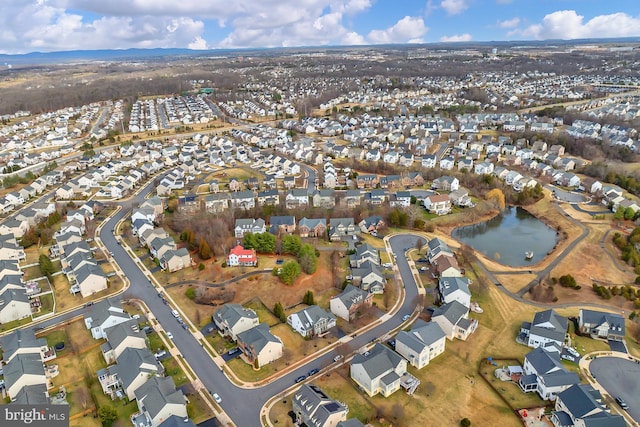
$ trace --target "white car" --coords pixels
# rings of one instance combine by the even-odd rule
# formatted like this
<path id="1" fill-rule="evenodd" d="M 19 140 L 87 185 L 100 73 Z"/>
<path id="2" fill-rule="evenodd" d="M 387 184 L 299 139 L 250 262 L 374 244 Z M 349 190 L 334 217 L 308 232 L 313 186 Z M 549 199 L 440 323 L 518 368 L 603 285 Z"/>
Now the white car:
<path id="1" fill-rule="evenodd" d="M 166 332 L 167 337 L 171 340 L 173 340 L 173 334 L 170 332 Z"/>
<path id="2" fill-rule="evenodd" d="M 410 315 L 407 314 L 403 316 L 402 319 L 404 321 L 405 321 L 409 320 L 410 316 Z"/>
<path id="3" fill-rule="evenodd" d="M 343 356 L 341 355 L 336 355 L 333 360 L 335 361 L 333 362 L 337 362 L 343 358 Z"/>
<path id="4" fill-rule="evenodd" d="M 223 401 L 222 400 L 220 396 L 216 393 L 213 393 L 212 395 L 215 401 L 219 404 Z"/>

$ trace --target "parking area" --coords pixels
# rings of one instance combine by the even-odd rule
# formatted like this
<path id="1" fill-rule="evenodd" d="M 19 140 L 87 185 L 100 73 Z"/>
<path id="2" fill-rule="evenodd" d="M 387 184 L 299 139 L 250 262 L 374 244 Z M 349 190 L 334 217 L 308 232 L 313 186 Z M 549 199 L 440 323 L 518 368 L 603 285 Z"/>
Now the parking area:
<path id="1" fill-rule="evenodd" d="M 563 202 L 574 203 L 582 203 L 587 201 L 586 196 L 582 193 L 570 192 L 559 188 L 554 186 L 549 186 L 553 193 L 556 199 Z"/>
<path id="2" fill-rule="evenodd" d="M 603 387 L 612 398 L 621 397 L 628 405 L 628 413 L 636 422 L 640 422 L 640 363 L 627 359 L 605 356 L 592 360 L 589 366 L 589 370 L 598 383 Z M 611 405 L 616 405 L 616 403 L 611 403 Z"/>
<path id="3" fill-rule="evenodd" d="M 621 341 L 618 341 L 608 340 L 608 343 L 611 350 L 624 353 L 628 353 L 625 343 Z"/>

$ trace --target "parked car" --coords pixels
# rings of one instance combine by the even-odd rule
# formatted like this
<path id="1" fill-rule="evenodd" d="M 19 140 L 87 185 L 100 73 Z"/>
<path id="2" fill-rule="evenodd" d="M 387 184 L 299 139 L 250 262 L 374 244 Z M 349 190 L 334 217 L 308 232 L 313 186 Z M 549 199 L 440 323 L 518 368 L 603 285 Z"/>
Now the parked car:
<path id="1" fill-rule="evenodd" d="M 220 404 L 222 401 L 221 397 L 216 393 L 213 393 L 212 396 L 217 403 Z"/>
<path id="2" fill-rule="evenodd" d="M 177 310 L 173 309 L 171 312 L 172 314 L 176 319 L 180 317 L 179 312 Z"/>
<path id="3" fill-rule="evenodd" d="M 337 362 L 343 358 L 343 356 L 341 355 L 336 355 L 333 360 L 335 361 L 333 362 Z"/>
<path id="4" fill-rule="evenodd" d="M 622 397 L 619 396 L 614 399 L 623 410 L 628 410 L 628 405 L 624 400 Z"/>
<path id="5" fill-rule="evenodd" d="M 173 340 L 173 334 L 170 332 L 166 332 L 167 337 L 171 340 Z"/>
<path id="6" fill-rule="evenodd" d="M 302 375 L 300 376 L 295 379 L 295 383 L 299 383 L 305 380 L 306 378 L 306 376 L 304 375 Z"/>
<path id="7" fill-rule="evenodd" d="M 167 354 L 166 350 L 163 350 L 156 352 L 154 355 L 156 359 L 159 359 Z"/>
<path id="8" fill-rule="evenodd" d="M 307 376 L 310 377 L 318 373 L 319 371 L 319 369 L 317 368 L 313 368 L 315 369 L 311 369 L 308 373 Z"/>
<path id="9" fill-rule="evenodd" d="M 240 352 L 240 348 L 238 347 L 234 347 L 236 348 L 231 349 L 228 351 L 228 355 L 233 355 L 239 352 Z"/>
<path id="10" fill-rule="evenodd" d="M 404 321 L 405 321 L 409 320 L 410 316 L 411 315 L 407 314 L 403 316 L 402 319 Z"/>

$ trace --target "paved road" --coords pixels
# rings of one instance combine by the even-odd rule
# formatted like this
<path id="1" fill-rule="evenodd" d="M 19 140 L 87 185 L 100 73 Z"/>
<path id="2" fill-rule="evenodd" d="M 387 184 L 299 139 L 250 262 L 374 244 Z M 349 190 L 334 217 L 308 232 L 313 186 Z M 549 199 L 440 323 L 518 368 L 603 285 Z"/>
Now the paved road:
<path id="1" fill-rule="evenodd" d="M 587 197 L 582 193 L 572 192 L 564 190 L 548 183 L 545 187 L 552 192 L 557 200 L 574 204 L 578 203 L 582 203 L 587 201 Z"/>
<path id="2" fill-rule="evenodd" d="M 517 292 L 516 296 L 521 297 L 527 293 L 531 288 L 539 283 L 552 272 L 551 271 L 583 240 L 589 235 L 589 229 L 580 222 L 569 216 L 566 218 L 571 221 L 581 229 L 581 234 L 569 245 L 560 253 L 554 256 L 544 269 L 538 272 L 536 278 Z M 557 210 L 561 210 L 556 203 L 554 206 Z"/>
<path id="3" fill-rule="evenodd" d="M 591 361 L 589 367 L 590 372 L 601 386 L 614 398 L 618 396 L 622 397 L 629 406 L 628 413 L 635 421 L 640 422 L 640 380 L 640 365 L 630 360 L 613 357 L 598 357 Z M 618 405 L 614 403 L 611 405 Z"/>
<path id="4" fill-rule="evenodd" d="M 579 205 L 574 203 L 575 204 L 571 204 L 571 206 L 574 210 L 585 213 L 590 214 L 591 216 L 607 214 L 613 213 L 609 210 L 604 208 L 604 207 L 600 210 L 597 211 L 587 210 L 583 208 Z M 589 204 L 596 205 L 595 203 L 591 203 Z"/>

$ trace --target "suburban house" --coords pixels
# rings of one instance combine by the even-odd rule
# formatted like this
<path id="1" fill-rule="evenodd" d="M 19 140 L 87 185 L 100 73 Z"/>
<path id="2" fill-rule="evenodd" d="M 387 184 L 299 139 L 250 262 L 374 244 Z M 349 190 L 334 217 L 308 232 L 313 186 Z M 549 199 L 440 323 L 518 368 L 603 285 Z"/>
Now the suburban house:
<path id="1" fill-rule="evenodd" d="M 345 237 L 355 236 L 359 231 L 355 225 L 353 218 L 331 218 L 329 222 L 329 239 L 332 241 L 338 241 Z"/>
<path id="2" fill-rule="evenodd" d="M 99 339 L 106 338 L 106 329 L 128 321 L 132 318 L 124 310 L 118 301 L 113 302 L 108 299 L 105 299 L 94 304 L 88 313 L 84 315 L 84 321 L 87 328 L 91 330 L 92 335 L 94 339 Z"/>
<path id="3" fill-rule="evenodd" d="M 451 212 L 451 200 L 448 195 L 431 195 L 424 198 L 424 205 L 425 209 L 431 213 L 438 215 L 443 215 L 447 214 Z"/>
<path id="4" fill-rule="evenodd" d="M 460 268 L 456 258 L 454 256 L 446 254 L 441 254 L 443 255 L 432 261 L 432 272 L 438 277 L 463 277 L 462 269 Z"/>
<path id="5" fill-rule="evenodd" d="M 579 331 L 584 334 L 589 334 L 594 338 L 598 338 L 616 341 L 623 341 L 625 334 L 625 319 L 619 314 L 603 312 L 585 309 L 580 309 L 578 319 Z"/>
<path id="6" fill-rule="evenodd" d="M 380 266 L 368 260 L 367 260 L 357 268 L 352 268 L 352 278 L 355 284 L 359 286 L 363 290 L 367 291 L 371 293 L 379 294 L 383 293 L 386 282 L 386 280 L 383 274 Z"/>
<path id="7" fill-rule="evenodd" d="M 165 252 L 160 259 L 160 265 L 162 269 L 169 272 L 174 272 L 186 268 L 192 264 L 192 260 L 190 254 L 186 248 L 180 248 L 175 250 L 171 249 Z"/>
<path id="8" fill-rule="evenodd" d="M 452 176 L 445 175 L 437 178 L 433 180 L 432 184 L 432 188 L 437 190 L 446 191 L 454 191 L 459 189 L 459 180 Z"/>
<path id="9" fill-rule="evenodd" d="M 313 193 L 312 199 L 313 207 L 318 207 L 328 209 L 335 207 L 335 191 L 332 189 L 323 189 L 317 190 Z"/>
<path id="10" fill-rule="evenodd" d="M 231 267 L 244 266 L 256 266 L 258 261 L 256 251 L 253 249 L 244 249 L 244 246 L 238 245 L 231 249 L 227 258 L 227 266 Z"/>
<path id="11" fill-rule="evenodd" d="M 600 392 L 588 384 L 576 384 L 557 394 L 554 410 L 551 417 L 551 421 L 555 427 L 591 426 L 614 427 L 625 427 L 627 423 L 622 415 L 612 414 L 603 401 L 604 400 Z"/>
<path id="12" fill-rule="evenodd" d="M 227 303 L 217 310 L 212 317 L 221 335 L 236 341 L 238 334 L 259 325 L 259 321 L 257 314 L 251 309 L 245 308 L 238 304 Z"/>
<path id="13" fill-rule="evenodd" d="M 13 400 L 23 388 L 29 386 L 47 384 L 45 372 L 40 354 L 32 353 L 21 353 L 16 355 L 3 367 L 5 387 L 8 396 Z"/>
<path id="14" fill-rule="evenodd" d="M 309 196 L 306 189 L 293 189 L 288 191 L 285 197 L 285 203 L 288 208 L 294 208 L 304 206 L 309 206 Z"/>
<path id="15" fill-rule="evenodd" d="M 465 341 L 477 328 L 478 324 L 477 320 L 468 318 L 468 308 L 459 302 L 454 300 L 435 309 L 432 314 L 431 321 L 437 323 L 446 335 L 449 340 L 456 338 Z"/>
<path id="16" fill-rule="evenodd" d="M 381 227 L 385 226 L 384 220 L 379 216 L 369 216 L 360 221 L 358 225 L 361 231 L 367 233 L 377 233 Z"/>
<path id="17" fill-rule="evenodd" d="M 119 391 L 131 401 L 135 398 L 134 392 L 152 376 L 161 374 L 163 371 L 162 365 L 159 364 L 149 349 L 126 348 L 116 360 L 117 363 L 106 368 L 98 371 L 98 377 L 105 393 L 113 398 L 118 397 Z"/>
<path id="18" fill-rule="evenodd" d="M 344 404 L 328 397 L 318 386 L 311 384 L 304 384 L 301 388 L 294 393 L 292 399 L 292 408 L 298 419 L 306 425 L 310 427 L 336 427 L 340 422 L 345 421 L 348 411 L 348 407 Z"/>
<path id="19" fill-rule="evenodd" d="M 130 418 L 136 427 L 155 427 L 163 425 L 164 422 L 174 416 L 179 417 L 184 420 L 188 419 L 187 408 L 187 400 L 182 391 L 183 390 L 177 390 L 173 378 L 169 376 L 165 377 L 153 376 L 139 387 L 134 392 L 139 412 Z"/>
<path id="20" fill-rule="evenodd" d="M 83 298 L 94 294 L 103 290 L 107 289 L 108 281 L 106 276 L 102 269 L 96 264 L 89 263 L 72 269 L 76 280 L 75 284 L 78 288 Z"/>
<path id="21" fill-rule="evenodd" d="M 470 307 L 471 293 L 469 289 L 470 280 L 465 277 L 440 277 L 438 283 L 438 290 L 441 302 L 445 304 L 453 301 L 457 301 L 468 308 Z"/>
<path id="22" fill-rule="evenodd" d="M 536 391 L 543 400 L 554 400 L 557 394 L 576 384 L 580 384 L 580 379 L 577 373 L 569 371 L 562 365 L 559 352 L 555 351 L 549 351 L 539 346 L 525 355 L 523 367 L 524 374 L 520 377 L 519 384 L 521 388 L 524 392 Z"/>
<path id="23" fill-rule="evenodd" d="M 435 357 L 444 352 L 446 340 L 446 335 L 437 323 L 433 322 L 428 322 L 418 319 L 412 326 L 411 331 L 400 331 L 395 338 L 395 351 L 408 360 L 410 364 L 420 370 L 429 363 Z"/>
<path id="24" fill-rule="evenodd" d="M 301 237 L 325 237 L 327 228 L 326 219 L 324 218 L 315 218 L 311 219 L 304 217 L 298 222 L 298 230 Z"/>
<path id="25" fill-rule="evenodd" d="M 146 336 L 138 327 L 137 320 L 133 319 L 109 328 L 105 330 L 107 342 L 101 345 L 102 354 L 107 364 L 115 363 L 116 359 L 121 355 L 126 348 L 135 348 L 142 349 L 147 348 L 147 341 Z"/>
<path id="26" fill-rule="evenodd" d="M 568 327 L 568 319 L 556 313 L 552 308 L 535 314 L 532 322 L 523 322 L 517 341 L 531 347 L 547 346 L 548 343 L 556 344 L 558 348 L 562 347 L 564 343 Z"/>
<path id="27" fill-rule="evenodd" d="M 271 333 L 269 327 L 265 322 L 260 324 L 237 335 L 238 346 L 242 351 L 248 363 L 253 364 L 258 368 L 278 359 L 283 355 L 283 344 L 281 339 Z"/>
<path id="28" fill-rule="evenodd" d="M 370 351 L 364 354 L 356 354 L 351 361 L 350 368 L 350 377 L 371 397 L 380 394 L 387 397 L 400 389 L 401 377 L 407 372 L 407 362 L 404 358 L 381 343 L 376 343 Z"/>
<path id="29" fill-rule="evenodd" d="M 330 299 L 330 309 L 333 314 L 345 320 L 350 321 L 356 318 L 357 315 L 361 308 L 366 308 L 371 306 L 373 299 L 373 294 L 356 287 L 348 283 L 342 293 Z"/>
<path id="30" fill-rule="evenodd" d="M 235 221 L 234 234 L 237 239 L 243 238 L 246 233 L 255 233 L 253 234 L 264 233 L 266 230 L 265 221 L 260 218 L 256 219 L 252 218 L 247 218 L 245 219 L 236 219 Z"/>
<path id="31" fill-rule="evenodd" d="M 427 242 L 427 258 L 430 263 L 432 263 L 440 257 L 446 255 L 453 256 L 453 252 L 445 242 L 438 238 L 434 238 Z"/>
<path id="32" fill-rule="evenodd" d="M 31 316 L 32 313 L 30 301 L 24 289 L 15 289 L 6 287 L 0 294 L 0 325 Z"/>
<path id="33" fill-rule="evenodd" d="M 297 332 L 306 338 L 308 337 L 321 336 L 327 332 L 330 329 L 336 326 L 336 319 L 334 315 L 325 311 L 316 305 L 313 305 L 291 314 L 287 318 L 287 323 Z"/>
<path id="34" fill-rule="evenodd" d="M 269 220 L 269 232 L 275 235 L 279 235 L 280 233 L 291 234 L 296 230 L 296 221 L 294 216 L 271 216 Z"/>
<path id="35" fill-rule="evenodd" d="M 363 266 L 367 261 L 379 266 L 380 264 L 380 258 L 378 250 L 372 246 L 367 243 L 364 243 L 356 248 L 356 252 L 350 256 L 350 266 L 353 268 L 359 268 Z"/>

